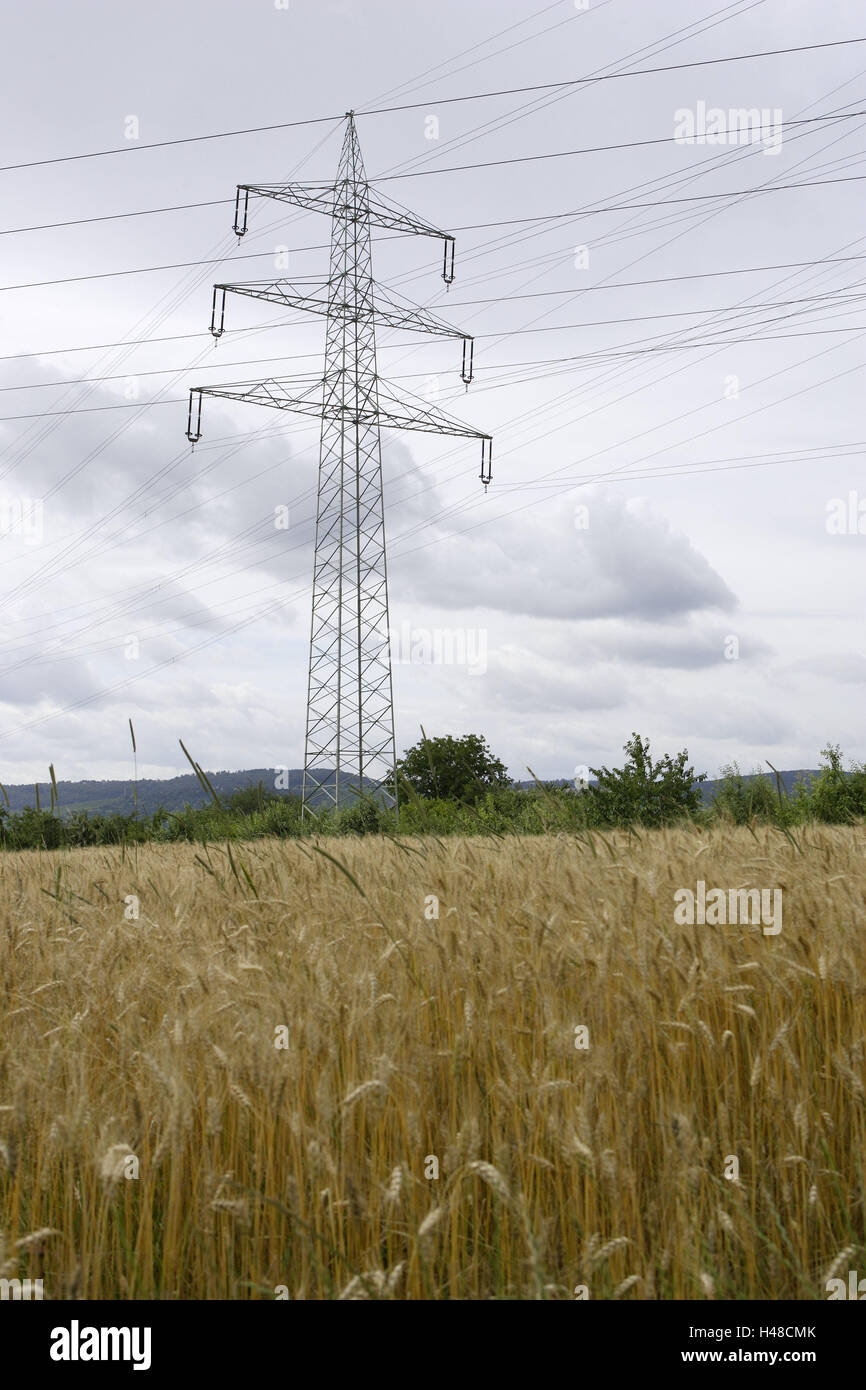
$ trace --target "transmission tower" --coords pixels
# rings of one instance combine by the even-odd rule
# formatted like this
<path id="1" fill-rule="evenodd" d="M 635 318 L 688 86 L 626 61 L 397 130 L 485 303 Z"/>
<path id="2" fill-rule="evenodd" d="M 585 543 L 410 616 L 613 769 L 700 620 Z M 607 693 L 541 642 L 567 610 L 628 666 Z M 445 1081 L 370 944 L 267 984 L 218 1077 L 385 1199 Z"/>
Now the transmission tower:
<path id="1" fill-rule="evenodd" d="M 336 181 L 329 183 L 241 185 L 237 189 L 234 231 L 240 239 L 246 232 L 250 196 L 262 196 L 331 216 L 330 272 L 327 279 L 277 280 L 215 285 L 210 329 L 216 339 L 224 332 L 227 294 L 239 294 L 326 317 L 324 376 L 313 382 L 288 378 L 191 388 L 187 435 L 193 445 L 201 436 L 202 396 L 236 399 L 321 418 L 321 429 L 303 789 L 304 812 L 322 804 L 341 807 L 359 792 L 393 806 L 396 802 L 395 747 L 381 457 L 381 427 L 481 439 L 481 480 L 486 488 L 491 479 L 492 438 L 381 379 L 377 373 L 375 335 L 377 324 L 463 339 L 461 378 L 468 387 L 472 378 L 473 338 L 373 282 L 370 233 L 373 227 L 443 239 L 443 278 L 448 286 L 454 279 L 454 237 L 418 218 L 368 185 L 353 114 L 348 113 Z"/>

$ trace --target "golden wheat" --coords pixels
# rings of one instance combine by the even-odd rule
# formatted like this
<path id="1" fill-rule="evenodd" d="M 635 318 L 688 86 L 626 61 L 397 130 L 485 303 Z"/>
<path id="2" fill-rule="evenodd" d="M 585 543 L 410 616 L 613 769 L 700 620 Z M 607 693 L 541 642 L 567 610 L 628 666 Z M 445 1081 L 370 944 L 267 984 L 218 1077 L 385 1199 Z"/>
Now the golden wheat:
<path id="1" fill-rule="evenodd" d="M 47 1298 L 572 1298 L 582 1285 L 590 1298 L 824 1298 L 826 1271 L 864 1256 L 864 1058 L 866 877 L 863 828 L 700 832 L 688 827 L 633 836 L 423 840 L 260 841 L 227 849 L 166 846 L 0 855 L 0 1260 L 5 1271 L 43 1279 Z M 675 925 L 673 892 L 700 879 L 729 888 L 782 888 L 785 920 L 777 936 L 753 926 Z"/>

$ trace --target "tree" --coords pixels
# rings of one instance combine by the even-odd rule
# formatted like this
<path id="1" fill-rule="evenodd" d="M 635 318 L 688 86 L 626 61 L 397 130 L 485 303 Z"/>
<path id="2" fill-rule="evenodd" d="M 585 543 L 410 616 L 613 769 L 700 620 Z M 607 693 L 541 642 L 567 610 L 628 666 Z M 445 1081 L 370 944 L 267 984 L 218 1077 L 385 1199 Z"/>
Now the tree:
<path id="1" fill-rule="evenodd" d="M 721 781 L 714 797 L 715 809 L 742 826 L 756 818 L 778 824 L 780 810 L 777 789 L 773 787 L 771 780 L 763 773 L 758 771 L 747 778 L 741 773 L 737 762 L 721 767 Z"/>
<path id="2" fill-rule="evenodd" d="M 424 736 L 421 742 L 409 749 L 397 764 L 397 785 L 399 790 L 407 783 L 419 796 L 471 804 L 477 802 L 489 791 L 509 786 L 511 780 L 503 763 L 494 757 L 485 739 L 480 735 L 468 734 L 458 738 L 449 735 L 430 739 Z"/>
<path id="3" fill-rule="evenodd" d="M 828 823 L 850 823 L 866 814 L 866 765 L 853 764 L 852 771 L 845 772 L 840 746 L 828 743 L 821 752 L 821 770 L 819 776 L 813 780 L 808 799 L 810 813 L 816 820 Z"/>
<path id="4" fill-rule="evenodd" d="M 655 764 L 652 760 L 649 741 L 634 733 L 624 749 L 628 757 L 623 769 L 590 768 L 597 782 L 581 793 L 588 797 L 599 819 L 608 824 L 658 826 L 668 824 L 679 816 L 695 814 L 701 806 L 700 783 L 706 779 L 706 773 L 696 776 L 692 767 L 686 767 L 688 754 L 685 749 L 673 759 L 667 754 Z"/>
<path id="5" fill-rule="evenodd" d="M 225 801 L 226 810 L 246 817 L 262 811 L 270 804 L 279 799 L 276 793 L 264 787 L 263 783 L 260 778 L 257 784 L 252 784 L 236 789 Z"/>

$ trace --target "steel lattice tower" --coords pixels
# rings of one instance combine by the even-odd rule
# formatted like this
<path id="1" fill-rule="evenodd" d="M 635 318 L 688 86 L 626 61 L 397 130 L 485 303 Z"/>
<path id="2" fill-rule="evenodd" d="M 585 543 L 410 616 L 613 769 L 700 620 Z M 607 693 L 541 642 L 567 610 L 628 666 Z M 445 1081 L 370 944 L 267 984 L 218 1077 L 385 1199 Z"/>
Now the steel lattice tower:
<path id="1" fill-rule="evenodd" d="M 349 112 L 336 180 L 330 184 L 239 185 L 234 228 L 239 237 L 245 234 L 251 193 L 331 215 L 330 275 L 326 281 L 271 281 L 215 285 L 211 329 L 216 338 L 224 331 L 226 293 L 235 293 L 326 316 L 324 375 L 313 383 L 278 379 L 227 386 L 196 387 L 191 390 L 187 434 L 193 444 L 201 437 L 202 395 L 233 398 L 321 417 L 321 431 L 303 791 L 304 811 L 322 803 L 340 807 L 362 793 L 394 805 L 393 775 L 396 763 L 381 455 L 381 426 L 479 438 L 482 442 L 481 480 L 486 487 L 491 477 L 492 438 L 380 380 L 376 365 L 376 324 L 463 338 L 462 380 L 468 385 L 472 378 L 473 341 L 468 335 L 374 285 L 371 249 L 372 227 L 443 238 L 445 284 L 453 281 L 454 237 L 418 219 L 371 188 L 367 180 L 353 115 Z"/>

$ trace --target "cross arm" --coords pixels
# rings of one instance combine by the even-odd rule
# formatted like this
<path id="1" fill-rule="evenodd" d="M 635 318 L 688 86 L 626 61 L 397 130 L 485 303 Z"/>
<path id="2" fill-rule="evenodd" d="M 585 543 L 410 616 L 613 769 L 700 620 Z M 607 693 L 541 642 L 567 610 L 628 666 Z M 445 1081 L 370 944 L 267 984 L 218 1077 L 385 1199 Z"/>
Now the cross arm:
<path id="1" fill-rule="evenodd" d="M 412 305 L 393 294 L 380 289 L 369 302 L 355 302 L 345 290 L 320 281 L 308 287 L 297 287 L 284 280 L 273 280 L 214 285 L 210 332 L 218 339 L 224 331 L 226 295 L 230 293 L 275 303 L 288 308 L 329 316 L 335 316 L 351 321 L 366 319 L 387 327 L 421 332 L 451 338 L 462 338 L 464 344 L 461 378 L 468 387 L 473 377 L 474 341 L 470 335 L 443 320 L 425 308 Z"/>
<path id="2" fill-rule="evenodd" d="M 192 388 L 190 394 L 187 436 L 193 445 L 202 437 L 201 416 L 203 396 L 238 400 L 355 425 L 377 425 L 385 428 L 480 439 L 482 446 L 481 479 L 486 488 L 492 477 L 492 436 L 452 417 L 418 398 L 380 383 L 379 395 L 368 400 L 361 406 L 323 399 L 323 378 L 311 383 L 303 391 L 297 392 L 298 384 L 282 379 L 271 378 L 263 381 Z"/>
<path id="3" fill-rule="evenodd" d="M 440 238 L 444 241 L 443 264 L 443 278 L 449 286 L 454 278 L 455 239 L 452 234 L 414 215 L 366 183 L 359 185 L 361 192 L 352 203 L 346 202 L 345 186 L 340 183 L 311 184 L 285 183 L 285 184 L 237 185 L 234 231 L 239 238 L 246 234 L 248 223 L 249 199 L 251 195 L 270 198 L 310 211 L 318 211 L 332 217 L 339 214 L 342 208 L 345 214 L 364 218 L 371 225 L 382 229 Z"/>

